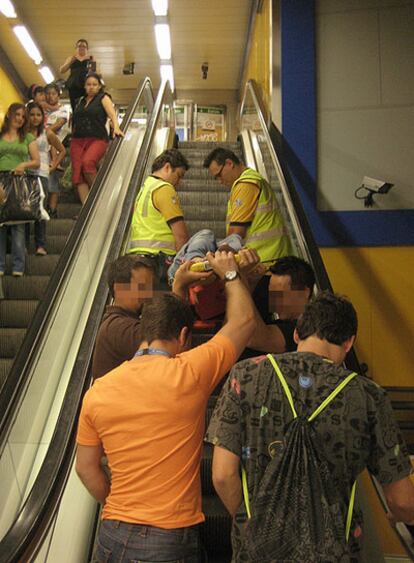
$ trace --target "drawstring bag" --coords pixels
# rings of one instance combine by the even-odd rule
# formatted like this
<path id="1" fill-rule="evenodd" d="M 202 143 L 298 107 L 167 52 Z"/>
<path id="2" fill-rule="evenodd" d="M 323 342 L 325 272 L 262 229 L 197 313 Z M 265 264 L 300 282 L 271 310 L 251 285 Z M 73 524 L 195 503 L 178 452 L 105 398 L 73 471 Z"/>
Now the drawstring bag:
<path id="1" fill-rule="evenodd" d="M 0 172 L 0 225 L 9 225 L 23 223 L 32 221 L 49 220 L 49 216 L 44 208 L 43 202 L 45 198 L 45 194 L 39 177 L 27 175 L 16 175 L 11 172 Z"/>
<path id="2" fill-rule="evenodd" d="M 307 418 L 297 415 L 289 387 L 273 356 L 267 355 L 273 366 L 291 407 L 294 419 L 289 423 L 285 436 L 285 446 L 281 455 L 273 458 L 267 466 L 254 498 L 249 502 L 246 470 L 242 468 L 243 492 L 247 513 L 249 517 L 243 539 L 243 548 L 247 551 L 249 563 L 345 563 L 350 561 L 348 545 L 355 493 L 355 483 L 350 485 L 350 499 L 347 512 L 333 482 L 323 445 L 313 426 L 312 422 L 320 413 L 357 374 L 352 373 L 342 381 L 323 403 Z"/>

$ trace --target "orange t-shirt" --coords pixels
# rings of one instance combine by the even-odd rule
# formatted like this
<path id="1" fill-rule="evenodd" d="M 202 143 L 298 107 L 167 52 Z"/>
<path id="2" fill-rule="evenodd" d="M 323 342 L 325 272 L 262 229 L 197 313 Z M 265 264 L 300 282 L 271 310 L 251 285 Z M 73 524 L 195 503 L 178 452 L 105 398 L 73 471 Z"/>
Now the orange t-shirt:
<path id="1" fill-rule="evenodd" d="M 192 526 L 204 520 L 201 505 L 201 490 L 199 472 L 203 442 L 205 413 L 208 397 L 224 374 L 228 372 L 237 359 L 234 346 L 227 337 L 217 334 L 208 342 L 173 358 L 157 355 L 140 356 L 124 363 L 95 382 L 85 395 L 80 416 L 77 439 L 78 444 L 88 446 L 103 444 L 112 475 L 111 489 L 103 510 L 102 519 L 113 519 L 133 523 L 145 524 L 167 529 Z"/>

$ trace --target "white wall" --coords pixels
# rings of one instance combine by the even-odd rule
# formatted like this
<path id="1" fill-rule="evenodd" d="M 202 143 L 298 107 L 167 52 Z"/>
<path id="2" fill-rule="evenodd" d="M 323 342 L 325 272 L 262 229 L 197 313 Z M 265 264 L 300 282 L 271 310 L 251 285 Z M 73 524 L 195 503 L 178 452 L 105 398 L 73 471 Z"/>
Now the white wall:
<path id="1" fill-rule="evenodd" d="M 414 207 L 414 0 L 317 0 L 316 5 L 318 171 L 318 206 L 320 210 L 364 210 L 363 203 L 354 198 L 354 191 L 360 184 L 364 175 L 392 182 L 395 186 L 388 195 L 376 198 L 378 202 L 374 209 L 409 209 Z"/>

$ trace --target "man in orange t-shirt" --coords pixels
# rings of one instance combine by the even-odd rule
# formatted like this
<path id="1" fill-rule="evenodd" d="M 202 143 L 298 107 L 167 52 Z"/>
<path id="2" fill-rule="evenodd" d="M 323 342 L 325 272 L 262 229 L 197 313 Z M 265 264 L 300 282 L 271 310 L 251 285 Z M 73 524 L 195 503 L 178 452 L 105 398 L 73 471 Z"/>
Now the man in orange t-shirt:
<path id="1" fill-rule="evenodd" d="M 76 469 L 85 486 L 98 501 L 104 504 L 97 551 L 98 561 L 107 561 L 110 556 L 117 561 L 154 561 L 194 563 L 199 561 L 200 548 L 197 525 L 204 521 L 201 505 L 201 489 L 199 473 L 203 441 L 205 411 L 209 395 L 220 380 L 234 364 L 249 340 L 254 329 L 253 305 L 249 292 L 242 281 L 232 253 L 218 252 L 206 255 L 215 273 L 225 281 L 227 322 L 211 340 L 188 351 L 193 319 L 189 305 L 173 294 L 163 294 L 144 305 L 141 322 L 143 341 L 135 357 L 97 380 L 85 396 L 80 417 L 77 439 L 78 448 Z M 105 453 L 113 477 L 110 484 L 99 462 Z"/>

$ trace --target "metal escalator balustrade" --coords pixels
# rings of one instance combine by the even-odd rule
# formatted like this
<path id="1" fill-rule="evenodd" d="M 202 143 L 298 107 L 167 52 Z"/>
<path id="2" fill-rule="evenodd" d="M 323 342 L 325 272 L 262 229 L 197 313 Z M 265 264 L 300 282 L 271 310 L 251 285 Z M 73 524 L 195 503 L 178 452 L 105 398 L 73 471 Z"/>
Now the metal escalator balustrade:
<path id="1" fill-rule="evenodd" d="M 54 431 L 57 419 L 68 432 L 73 426 L 73 415 L 70 421 L 59 410 L 70 382 L 70 376 L 86 326 L 92 302 L 105 265 L 107 253 L 118 222 L 146 128 L 142 123 L 144 107 L 151 112 L 153 99 L 150 80 L 146 79 L 141 82 L 136 97 L 122 125 L 126 138 L 114 141 L 99 172 L 86 203 L 83 207 L 48 286 L 44 300 L 39 306 L 12 369 L 21 369 L 13 383 L 8 377 L 0 397 L 0 404 L 3 408 L 0 419 L 0 476 L 3 485 L 0 494 L 0 538 L 0 561 L 12 561 L 22 547 L 16 539 L 24 543 L 40 532 L 34 527 L 42 510 L 48 511 L 42 495 L 47 491 L 60 497 L 60 492 L 55 490 L 50 475 L 39 484 L 37 471 L 45 465 L 44 459 L 52 442 L 58 468 L 67 462 L 63 445 L 67 437 L 66 431 L 56 437 Z M 36 485 L 38 494 L 32 505 L 28 501 Z M 78 408 L 79 398 L 71 388 L 70 395 Z M 20 515 L 14 519 L 23 505 Z"/>

